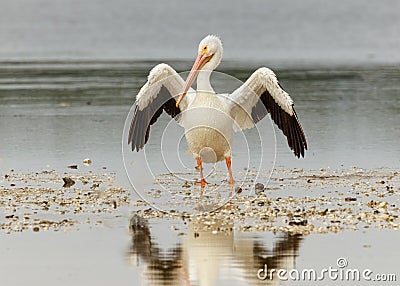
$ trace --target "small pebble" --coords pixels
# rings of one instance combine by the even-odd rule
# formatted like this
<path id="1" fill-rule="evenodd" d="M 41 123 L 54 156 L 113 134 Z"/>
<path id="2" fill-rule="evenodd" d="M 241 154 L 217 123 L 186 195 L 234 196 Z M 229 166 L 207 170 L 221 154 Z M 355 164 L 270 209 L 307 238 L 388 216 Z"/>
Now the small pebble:
<path id="1" fill-rule="evenodd" d="M 185 183 L 181 186 L 184 188 L 190 188 L 191 186 L 186 180 Z"/>
<path id="2" fill-rule="evenodd" d="M 261 183 L 256 183 L 255 188 L 255 193 L 258 195 L 264 192 L 264 185 Z"/>
<path id="3" fill-rule="evenodd" d="M 76 182 L 72 179 L 68 177 L 64 177 L 62 178 L 64 183 L 63 186 L 63 188 L 68 188 L 74 185 L 75 183 Z"/>
<path id="4" fill-rule="evenodd" d="M 99 184 L 97 183 L 93 183 L 91 187 L 89 188 L 92 190 L 93 190 L 99 187 Z"/>

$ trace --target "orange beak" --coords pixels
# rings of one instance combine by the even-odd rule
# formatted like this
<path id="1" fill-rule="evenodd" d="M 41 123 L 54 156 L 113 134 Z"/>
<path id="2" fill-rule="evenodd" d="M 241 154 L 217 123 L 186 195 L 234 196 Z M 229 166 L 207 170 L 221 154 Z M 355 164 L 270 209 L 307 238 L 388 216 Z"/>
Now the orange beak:
<path id="1" fill-rule="evenodd" d="M 196 78 L 199 72 L 206 63 L 211 59 L 212 55 L 210 56 L 206 56 L 206 54 L 204 54 L 200 53 L 197 57 L 195 62 L 188 76 L 182 93 L 178 99 L 176 103 L 176 107 L 179 107 L 179 105 L 182 100 L 187 93 L 187 92 Z"/>

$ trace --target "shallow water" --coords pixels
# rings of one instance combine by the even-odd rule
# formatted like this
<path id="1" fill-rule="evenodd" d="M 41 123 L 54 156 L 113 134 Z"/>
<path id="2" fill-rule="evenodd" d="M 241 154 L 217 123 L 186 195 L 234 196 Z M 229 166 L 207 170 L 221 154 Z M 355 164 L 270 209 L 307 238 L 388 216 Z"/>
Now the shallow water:
<path id="1" fill-rule="evenodd" d="M 351 267 L 362 269 L 368 268 L 377 273 L 395 273 L 399 276 L 397 264 L 399 252 L 389 246 L 396 245 L 399 236 L 396 230 L 369 229 L 328 234 L 314 234 L 304 237 L 291 237 L 281 233 L 228 231 L 215 235 L 197 230 L 195 222 L 188 224 L 182 220 L 140 220 L 130 226 L 131 214 L 138 208 L 133 205 L 122 210 L 119 217 L 106 219 L 102 226 L 87 226 L 83 224 L 64 232 L 27 232 L 2 235 L 0 267 L 0 275 L 7 285 L 33 284 L 52 285 L 88 284 L 107 285 L 114 283 L 122 284 L 175 285 L 189 280 L 192 284 L 229 285 L 268 284 L 257 280 L 257 270 L 266 263 L 277 268 L 294 266 L 298 269 L 335 267 L 338 258 L 345 257 Z M 67 165 L 79 164 L 79 171 L 92 171 L 96 173 L 116 173 L 117 185 L 131 189 L 133 202 L 135 196 L 124 171 L 121 151 L 124 122 L 136 94 L 154 62 L 95 62 L 32 62 L 3 64 L 0 68 L 0 132 L 2 139 L 0 154 L 0 172 L 32 172 L 54 169 L 61 173 L 71 171 Z M 306 171 L 323 168 L 345 170 L 355 166 L 369 170 L 381 168 L 397 171 L 400 161 L 400 148 L 397 142 L 400 137 L 400 109 L 399 86 L 400 68 L 391 66 L 354 66 L 331 69 L 311 68 L 274 69 L 282 84 L 295 100 L 295 106 L 309 143 L 305 159 L 297 160 L 288 148 L 282 134 L 277 129 L 277 167 L 290 169 L 302 168 Z M 219 70 L 244 80 L 255 68 L 228 61 Z M 282 196 L 305 196 L 295 188 L 282 193 Z M 189 68 L 190 62 L 170 62 L 181 70 Z M 90 167 L 81 165 L 84 158 L 90 158 L 93 162 Z M 247 162 L 237 159 L 234 164 L 238 169 Z M 153 135 L 160 131 L 158 124 L 151 129 Z M 324 284 L 337 285 L 337 281 L 324 280 Z M 292 285 L 300 283 L 288 281 L 281 284 Z M 215 82 L 216 85 L 224 86 L 224 82 Z M 259 125 L 270 123 L 264 119 Z M 23 276 L 18 269 L 23 269 Z"/>
<path id="2" fill-rule="evenodd" d="M 5 171 L 12 168 L 29 171 L 48 166 L 59 169 L 87 158 L 95 158 L 94 165 L 100 168 L 105 166 L 118 171 L 122 169 L 121 155 L 122 134 L 125 119 L 137 93 L 154 62 L 32 62 L 28 63 L 8 63 L 0 67 L 1 82 L 0 87 L 0 129 L 3 141 L 0 157 L 0 170 Z M 386 167 L 397 168 L 400 162 L 400 147 L 396 144 L 400 135 L 399 118 L 400 104 L 398 79 L 400 75 L 400 69 L 396 67 L 357 67 L 322 69 L 303 68 L 275 70 L 281 83 L 294 99 L 296 109 L 308 139 L 309 147 L 305 159 L 297 160 L 290 152 L 280 131 L 276 128 L 277 144 L 277 166 L 312 169 L 349 167 L 354 166 L 366 168 Z M 244 81 L 255 69 L 228 62 L 219 70 Z M 190 67 L 190 62 L 170 62 L 179 69 L 184 70 Z M 269 123 L 267 119 L 257 125 L 267 128 Z M 217 78 L 214 84 L 223 86 L 223 82 Z M 156 125 L 151 129 L 154 134 L 159 133 Z"/>

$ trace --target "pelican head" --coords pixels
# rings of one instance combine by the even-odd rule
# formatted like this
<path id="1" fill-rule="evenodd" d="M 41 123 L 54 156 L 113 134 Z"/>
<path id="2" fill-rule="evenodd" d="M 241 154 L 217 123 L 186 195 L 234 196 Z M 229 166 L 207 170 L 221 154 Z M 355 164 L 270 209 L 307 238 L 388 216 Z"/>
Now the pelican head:
<path id="1" fill-rule="evenodd" d="M 220 39 L 216 36 L 212 35 L 208 35 L 200 42 L 198 50 L 198 54 L 196 59 L 186 81 L 184 89 L 176 104 L 177 108 L 184 97 L 192 84 L 196 78 L 200 70 L 208 70 L 212 71 L 218 66 L 221 60 L 223 51 L 222 43 Z"/>
<path id="2" fill-rule="evenodd" d="M 196 60 L 203 60 L 198 69 L 210 70 L 214 70 L 219 64 L 221 60 L 223 51 L 222 43 L 220 39 L 216 36 L 212 35 L 208 35 L 200 42 L 198 50 L 198 56 Z"/>

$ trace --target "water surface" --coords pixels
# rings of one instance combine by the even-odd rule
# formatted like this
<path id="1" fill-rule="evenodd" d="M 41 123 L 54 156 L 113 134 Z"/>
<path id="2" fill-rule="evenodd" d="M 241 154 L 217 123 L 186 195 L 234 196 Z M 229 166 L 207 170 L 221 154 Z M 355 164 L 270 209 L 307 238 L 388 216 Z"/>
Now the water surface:
<path id="1" fill-rule="evenodd" d="M 257 270 L 265 263 L 279 267 L 316 268 L 335 264 L 338 257 L 345 257 L 353 267 L 373 269 L 377 273 L 396 273 L 399 253 L 388 246 L 397 244 L 397 231 L 381 230 L 349 231 L 337 234 L 291 237 L 283 234 L 228 232 L 214 236 L 208 232 L 195 231 L 197 225 L 188 225 L 183 221 L 155 220 L 140 220 L 132 227 L 131 214 L 137 207 L 124 209 L 122 217 L 107 220 L 106 226 L 94 228 L 82 226 L 67 233 L 53 233 L 49 232 L 12 234 L 3 237 L 0 273 L 7 285 L 18 285 L 25 283 L 46 285 L 79 283 L 106 285 L 113 283 L 124 284 L 175 285 L 180 281 L 190 281 L 198 285 L 208 280 L 209 285 L 231 285 L 266 284 L 257 280 Z M 0 153 L 0 171 L 4 174 L 12 169 L 19 172 L 32 172 L 49 169 L 71 172 L 67 165 L 81 163 L 84 158 L 92 158 L 93 164 L 89 169 L 95 172 L 116 172 L 118 185 L 131 189 L 133 201 L 136 197 L 126 177 L 122 161 L 121 144 L 124 122 L 135 96 L 154 62 L 91 61 L 81 62 L 4 62 L 0 68 L 0 131 L 2 138 Z M 305 159 L 297 160 L 288 148 L 282 134 L 277 130 L 277 164 L 279 168 L 314 170 L 322 168 L 345 169 L 355 166 L 371 170 L 376 168 L 399 169 L 400 148 L 397 143 L 400 136 L 400 102 L 398 81 L 400 69 L 394 66 L 353 66 L 330 69 L 314 68 L 274 68 L 282 84 L 295 100 L 295 106 L 310 144 Z M 249 76 L 255 67 L 228 61 L 220 70 L 243 80 Z M 190 62 L 169 62 L 179 70 L 190 68 Z M 159 133 L 158 124 L 152 128 L 152 135 Z M 300 190 L 286 195 L 304 196 Z M 246 162 L 237 160 L 233 163 L 239 167 Z M 24 276 L 14 269 L 24 269 Z M 267 118 L 258 125 L 269 124 Z M 337 285 L 332 280 L 323 284 Z M 216 81 L 216 85 L 224 86 L 224 82 Z"/>

